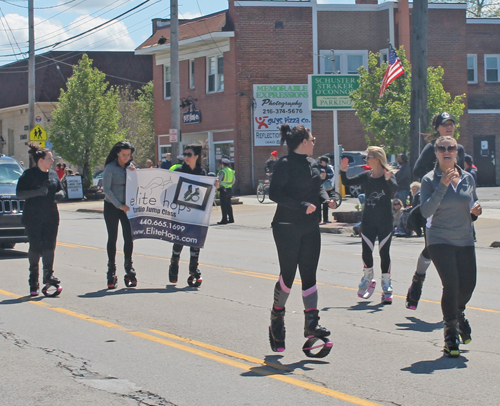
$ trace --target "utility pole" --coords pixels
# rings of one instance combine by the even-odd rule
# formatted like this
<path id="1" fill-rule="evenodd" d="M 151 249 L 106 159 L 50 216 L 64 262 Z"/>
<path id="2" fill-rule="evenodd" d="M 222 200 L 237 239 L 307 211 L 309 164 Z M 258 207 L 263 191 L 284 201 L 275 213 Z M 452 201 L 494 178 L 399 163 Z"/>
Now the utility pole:
<path id="1" fill-rule="evenodd" d="M 29 132 L 33 129 L 35 125 L 35 61 L 34 38 L 34 0 L 28 0 L 28 9 L 29 31 L 29 49 L 28 72 L 28 93 L 29 115 Z"/>
<path id="2" fill-rule="evenodd" d="M 178 0 L 170 0 L 170 60 L 171 82 L 171 129 L 177 129 L 177 142 L 171 142 L 172 148 L 172 155 L 174 162 L 176 162 L 176 158 L 180 153 L 181 130 L 180 127 L 180 96 L 179 73 L 179 47 Z"/>
<path id="3" fill-rule="evenodd" d="M 412 69 L 411 90 L 410 127 L 410 166 L 411 171 L 420 153 L 419 144 L 421 135 L 419 131 L 424 131 L 428 128 L 429 122 L 429 116 L 427 106 L 427 100 L 428 96 L 427 87 L 427 77 L 428 55 L 427 50 L 428 16 L 428 0 L 414 0 L 413 4 L 411 40 Z"/>

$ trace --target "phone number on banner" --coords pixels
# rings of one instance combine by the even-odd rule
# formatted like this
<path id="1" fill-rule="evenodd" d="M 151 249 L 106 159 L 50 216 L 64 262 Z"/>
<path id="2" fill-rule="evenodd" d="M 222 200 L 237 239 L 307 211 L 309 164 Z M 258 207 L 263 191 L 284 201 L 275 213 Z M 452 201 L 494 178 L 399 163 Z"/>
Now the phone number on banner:
<path id="1" fill-rule="evenodd" d="M 159 239 L 188 246 L 197 247 L 203 247 L 206 237 L 208 227 L 199 225 L 185 224 L 167 220 L 159 220 L 153 217 L 142 216 L 129 219 L 132 229 L 132 236 L 133 240 L 142 238 Z"/>

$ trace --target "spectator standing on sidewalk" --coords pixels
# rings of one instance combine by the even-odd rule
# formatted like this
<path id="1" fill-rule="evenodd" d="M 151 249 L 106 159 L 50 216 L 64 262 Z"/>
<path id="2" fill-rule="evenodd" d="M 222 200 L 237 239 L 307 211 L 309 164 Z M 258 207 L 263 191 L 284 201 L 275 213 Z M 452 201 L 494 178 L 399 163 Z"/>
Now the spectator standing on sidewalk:
<path id="1" fill-rule="evenodd" d="M 410 169 L 407 156 L 404 154 L 399 154 L 397 157 L 397 161 L 400 166 L 399 171 L 395 175 L 398 186 L 398 189 L 394 197 L 402 201 L 403 207 L 406 207 L 408 198 L 410 191 L 411 176 Z"/>

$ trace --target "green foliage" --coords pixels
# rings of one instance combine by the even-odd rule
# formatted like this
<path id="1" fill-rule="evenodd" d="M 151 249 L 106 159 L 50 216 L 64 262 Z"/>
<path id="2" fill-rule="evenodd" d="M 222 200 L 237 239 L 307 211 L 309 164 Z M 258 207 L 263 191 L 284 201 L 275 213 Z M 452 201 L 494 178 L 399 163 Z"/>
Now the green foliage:
<path id="1" fill-rule="evenodd" d="M 153 82 L 151 81 L 143 86 L 136 94 L 129 85 L 125 86 L 119 88 L 120 98 L 119 109 L 121 113 L 121 118 L 119 124 L 119 128 L 124 130 L 126 134 L 125 138 L 135 146 L 134 161 L 140 166 L 144 166 L 147 159 L 151 159 L 154 165 L 156 163 L 155 154 L 154 110 L 153 87 Z"/>
<path id="2" fill-rule="evenodd" d="M 73 75 L 67 80 L 67 90 L 61 89 L 59 104 L 53 112 L 52 117 L 52 124 L 49 129 L 49 138 L 54 148 L 64 159 L 81 168 L 85 187 L 89 187 L 92 182 L 91 172 L 94 167 L 104 164 L 105 159 L 113 144 L 122 139 L 123 134 L 118 131 L 118 122 L 120 115 L 118 108 L 118 93 L 113 89 L 108 89 L 108 84 L 105 80 L 105 74 L 92 67 L 92 61 L 85 53 L 78 64 L 73 67 Z"/>
<path id="3" fill-rule="evenodd" d="M 378 145 L 384 147 L 389 154 L 407 153 L 410 148 L 410 116 L 411 94 L 411 64 L 406 60 L 404 49 L 400 48 L 397 52 L 405 70 L 404 74 L 394 80 L 386 90 L 383 97 L 379 98 L 380 85 L 386 68 L 386 64 L 379 65 L 380 54 L 369 53 L 368 70 L 363 67 L 359 68 L 359 88 L 352 92 L 350 96 L 353 101 L 353 106 L 364 128 L 370 135 L 366 137 L 367 145 Z M 442 67 L 428 67 L 428 109 L 430 117 L 442 111 L 447 111 L 454 115 L 458 121 L 463 112 L 465 106 L 462 101 L 466 94 L 452 98 L 450 94 L 444 91 L 442 80 L 444 72 Z M 434 132 L 430 129 L 422 129 L 422 132 Z M 456 133 L 457 139 L 460 134 Z"/>

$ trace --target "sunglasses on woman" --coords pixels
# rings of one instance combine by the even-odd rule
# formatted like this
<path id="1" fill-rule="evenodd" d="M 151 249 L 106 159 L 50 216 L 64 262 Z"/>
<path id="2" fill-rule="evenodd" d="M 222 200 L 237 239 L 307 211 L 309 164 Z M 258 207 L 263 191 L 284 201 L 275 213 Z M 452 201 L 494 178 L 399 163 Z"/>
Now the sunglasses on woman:
<path id="1" fill-rule="evenodd" d="M 457 150 L 457 146 L 455 145 L 451 146 L 437 146 L 437 150 L 441 153 L 450 152 L 455 152 Z"/>
<path id="2" fill-rule="evenodd" d="M 394 207 L 399 206 L 401 206 L 401 204 L 399 203 L 394 203 L 393 205 Z"/>
<path id="3" fill-rule="evenodd" d="M 191 152 L 184 152 L 183 155 L 185 157 L 192 157 L 193 155 L 193 153 Z"/>

